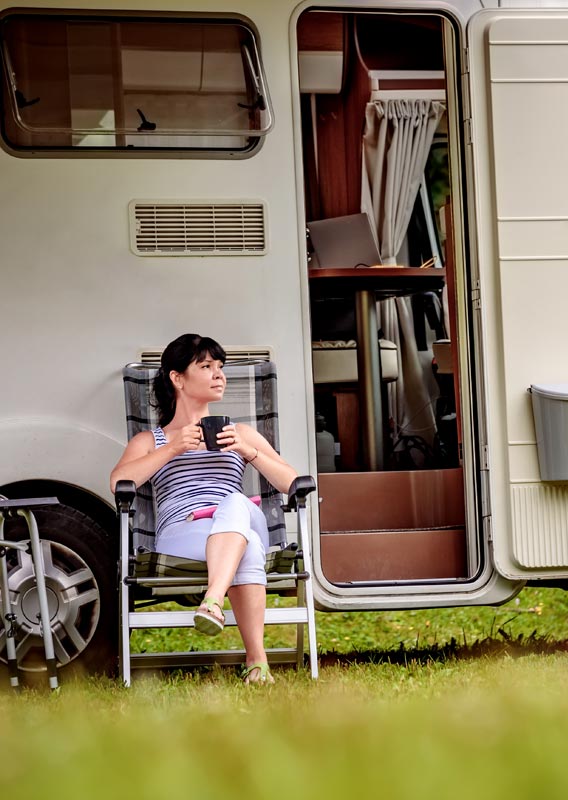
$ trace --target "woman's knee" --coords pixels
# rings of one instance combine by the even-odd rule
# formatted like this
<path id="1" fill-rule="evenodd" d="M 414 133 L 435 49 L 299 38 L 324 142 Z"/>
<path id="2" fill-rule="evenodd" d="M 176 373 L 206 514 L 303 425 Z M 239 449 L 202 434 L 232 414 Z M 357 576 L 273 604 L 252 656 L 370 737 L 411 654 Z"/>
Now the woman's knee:
<path id="1" fill-rule="evenodd" d="M 239 533 L 248 541 L 249 537 L 248 533 L 251 527 L 250 510 L 247 505 L 248 499 L 242 494 L 235 493 L 225 497 L 221 500 L 214 513 L 211 534 L 233 531 Z"/>
<path id="2" fill-rule="evenodd" d="M 266 584 L 266 574 L 265 569 L 266 555 L 264 546 L 257 533 L 251 530 L 249 540 L 235 574 L 234 585 L 245 583 L 257 583 Z"/>
<path id="3" fill-rule="evenodd" d="M 245 513 L 250 515 L 250 501 L 243 493 L 235 492 L 226 496 L 220 501 L 214 514 L 214 516 L 220 513 Z"/>

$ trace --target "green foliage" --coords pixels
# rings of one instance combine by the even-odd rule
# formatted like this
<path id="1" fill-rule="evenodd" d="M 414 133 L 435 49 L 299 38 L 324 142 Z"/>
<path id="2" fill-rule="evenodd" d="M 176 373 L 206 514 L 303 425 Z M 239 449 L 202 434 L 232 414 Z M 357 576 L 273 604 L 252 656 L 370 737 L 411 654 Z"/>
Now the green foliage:
<path id="1" fill-rule="evenodd" d="M 431 148 L 426 168 L 427 177 L 434 210 L 438 212 L 439 208 L 447 202 L 450 192 L 449 162 L 447 144 L 438 144 Z"/>

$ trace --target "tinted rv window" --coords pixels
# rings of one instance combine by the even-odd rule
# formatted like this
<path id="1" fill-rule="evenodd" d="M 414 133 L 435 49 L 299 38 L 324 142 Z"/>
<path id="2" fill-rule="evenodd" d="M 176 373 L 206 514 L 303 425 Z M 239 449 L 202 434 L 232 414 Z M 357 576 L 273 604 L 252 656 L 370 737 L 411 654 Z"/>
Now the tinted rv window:
<path id="1" fill-rule="evenodd" d="M 271 108 L 254 31 L 241 20 L 181 18 L 95 17 L 91 15 L 43 13 L 8 13 L 0 23 L 3 77 L 2 137 L 11 149 L 42 151 L 48 150 L 93 151 L 185 151 L 189 154 L 242 154 L 252 152 L 272 125 Z"/>

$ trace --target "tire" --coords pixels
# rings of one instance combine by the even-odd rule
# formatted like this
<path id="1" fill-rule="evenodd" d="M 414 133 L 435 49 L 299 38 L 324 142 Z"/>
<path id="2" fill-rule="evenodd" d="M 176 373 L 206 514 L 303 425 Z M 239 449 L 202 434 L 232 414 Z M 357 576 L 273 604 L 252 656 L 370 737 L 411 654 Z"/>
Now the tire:
<path id="1" fill-rule="evenodd" d="M 115 674 L 117 664 L 118 634 L 117 561 L 116 547 L 107 533 L 93 520 L 74 508 L 61 505 L 36 509 L 35 514 L 43 551 L 48 599 L 59 678 L 63 680 L 70 675 Z M 20 677 L 24 683 L 33 684 L 47 683 L 43 644 L 38 619 L 39 606 L 33 577 L 31 556 L 12 549 L 7 555 L 12 612 L 16 615 L 15 631 Z M 5 522 L 6 539 L 28 539 L 26 522 L 18 518 Z M 0 624 L 0 660 L 6 661 L 5 645 L 6 633 Z"/>

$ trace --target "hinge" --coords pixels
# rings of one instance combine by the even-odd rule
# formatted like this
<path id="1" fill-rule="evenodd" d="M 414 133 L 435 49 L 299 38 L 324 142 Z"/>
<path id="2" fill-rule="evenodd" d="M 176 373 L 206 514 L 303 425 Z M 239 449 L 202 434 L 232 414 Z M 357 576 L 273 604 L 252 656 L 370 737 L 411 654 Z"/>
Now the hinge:
<path id="1" fill-rule="evenodd" d="M 464 126 L 464 136 L 466 145 L 471 145 L 473 140 L 472 118 L 469 67 L 469 50 L 464 47 L 464 64 L 461 81 L 462 85 L 463 112 Z"/>
<path id="2" fill-rule="evenodd" d="M 482 445 L 481 450 L 481 463 L 480 470 L 489 470 L 489 460 L 488 445 Z"/>
<path id="3" fill-rule="evenodd" d="M 492 519 L 491 515 L 490 515 L 483 518 L 484 535 L 487 542 L 492 542 L 493 540 L 492 523 Z"/>
<path id="4" fill-rule="evenodd" d="M 488 470 L 481 470 L 480 474 L 481 486 L 481 513 L 482 517 L 487 517 L 491 515 L 490 481 L 490 474 Z"/>
<path id="5" fill-rule="evenodd" d="M 464 142 L 466 146 L 471 146 L 473 141 L 473 135 L 472 122 L 471 118 L 464 119 Z"/>
<path id="6" fill-rule="evenodd" d="M 475 311 L 481 309 L 480 283 L 478 279 L 474 284 L 474 287 L 471 292 L 472 306 Z"/>

